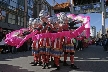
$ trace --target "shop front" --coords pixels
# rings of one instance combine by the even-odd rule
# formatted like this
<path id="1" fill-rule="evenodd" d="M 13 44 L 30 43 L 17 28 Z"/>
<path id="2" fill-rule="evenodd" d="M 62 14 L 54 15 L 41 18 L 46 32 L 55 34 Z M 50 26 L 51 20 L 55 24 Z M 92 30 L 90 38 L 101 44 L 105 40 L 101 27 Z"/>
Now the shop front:
<path id="1" fill-rule="evenodd" d="M 2 29 L 9 30 L 17 30 L 23 28 L 23 27 L 15 24 L 11 24 L 2 22 L 0 22 L 0 26 Z"/>

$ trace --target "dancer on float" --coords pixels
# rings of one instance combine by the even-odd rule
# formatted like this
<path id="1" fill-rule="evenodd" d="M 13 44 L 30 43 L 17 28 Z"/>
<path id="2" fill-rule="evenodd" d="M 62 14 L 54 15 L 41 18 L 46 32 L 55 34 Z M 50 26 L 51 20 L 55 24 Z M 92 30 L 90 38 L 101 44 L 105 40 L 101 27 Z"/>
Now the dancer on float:
<path id="1" fill-rule="evenodd" d="M 52 43 L 52 49 L 51 54 L 54 58 L 54 64 L 56 64 L 57 69 L 55 70 L 60 70 L 60 58 L 63 54 L 62 43 L 62 38 L 59 37 L 55 39 Z M 62 27 L 59 23 L 57 17 L 53 19 L 55 23 L 52 25 L 54 26 L 53 29 L 53 33 L 57 33 L 62 32 Z"/>
<path id="2" fill-rule="evenodd" d="M 34 20 L 34 18 L 30 18 L 29 20 L 29 24 L 28 28 L 31 33 L 33 30 L 33 25 L 32 24 Z M 32 47 L 32 55 L 34 56 L 34 49 Z M 35 62 L 34 58 L 35 59 L 34 57 L 33 61 L 34 62 L 30 62 L 30 64 L 34 64 Z"/>
<path id="3" fill-rule="evenodd" d="M 50 46 L 49 42 L 50 44 L 50 39 L 48 38 L 42 38 L 44 39 L 40 39 L 40 55 L 42 55 L 42 57 L 43 67 L 41 68 L 45 69 L 46 67 L 49 68 L 49 59 L 50 55 L 49 57 L 50 53 Z M 39 15 L 42 22 L 43 27 L 41 31 L 41 33 L 45 33 L 50 31 L 51 27 L 51 25 L 47 23 L 48 21 L 48 12 L 44 10 L 41 10 Z"/>
<path id="4" fill-rule="evenodd" d="M 66 62 L 68 54 L 69 52 L 70 54 L 70 58 L 71 64 L 71 68 L 76 69 L 78 69 L 78 67 L 74 65 L 74 54 L 75 52 L 73 42 L 71 40 L 73 39 L 68 39 L 68 37 L 65 37 L 65 46 L 63 50 L 64 52 L 64 60 L 63 64 L 64 66 L 68 66 L 68 64 Z M 61 21 L 62 20 L 64 24 L 63 27 L 63 31 L 67 31 L 68 30 L 69 32 L 69 27 L 68 22 L 69 22 L 67 17 L 65 13 L 63 12 L 60 13 L 61 17 Z"/>
<path id="5" fill-rule="evenodd" d="M 35 61 L 33 65 L 31 66 L 37 66 L 38 62 L 40 66 L 41 64 L 41 60 L 39 56 L 39 50 L 40 46 L 38 38 L 37 40 L 34 40 L 32 44 L 32 47 L 34 51 L 34 59 Z M 33 24 L 33 31 L 39 30 L 38 31 L 37 35 L 38 34 L 40 34 L 40 30 L 41 28 L 40 27 L 39 18 L 37 18 L 33 21 L 32 26 Z"/>
<path id="6" fill-rule="evenodd" d="M 32 47 L 33 51 L 34 59 L 34 64 L 31 66 L 36 66 L 38 63 L 38 46 L 40 46 L 36 44 L 38 44 L 38 40 L 34 40 L 31 47 Z M 38 30 L 36 29 L 37 27 L 37 22 L 36 21 L 38 20 L 34 19 L 34 21 L 32 23 L 33 31 Z"/>

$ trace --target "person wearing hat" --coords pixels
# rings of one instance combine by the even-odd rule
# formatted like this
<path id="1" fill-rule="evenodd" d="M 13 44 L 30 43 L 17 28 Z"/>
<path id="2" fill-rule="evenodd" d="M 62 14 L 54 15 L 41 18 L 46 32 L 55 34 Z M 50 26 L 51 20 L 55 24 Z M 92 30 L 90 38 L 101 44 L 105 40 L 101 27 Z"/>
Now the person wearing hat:
<path id="1" fill-rule="evenodd" d="M 71 68 L 76 69 L 78 69 L 78 67 L 74 65 L 74 54 L 75 50 L 74 49 L 74 45 L 71 38 L 67 37 L 65 37 L 65 46 L 63 47 L 64 55 L 64 59 L 63 66 L 68 66 L 68 64 L 66 62 L 68 54 L 69 52 L 70 54 L 70 58 L 71 64 Z M 69 23 L 67 16 L 64 12 L 61 12 L 60 15 L 60 19 L 63 23 L 62 27 L 63 29 L 63 31 L 70 31 L 69 28 L 68 21 Z"/>
<path id="2" fill-rule="evenodd" d="M 62 38 L 59 37 L 55 39 L 52 43 L 52 48 L 51 53 L 53 54 L 51 54 L 54 58 L 54 65 L 52 66 L 56 66 L 57 69 L 55 70 L 60 70 L 60 57 L 61 57 L 63 53 L 62 46 Z M 62 32 L 62 28 L 59 24 L 57 20 L 58 19 L 54 19 L 54 23 L 55 22 L 53 26 L 54 26 L 53 31 L 53 33 L 56 33 L 59 32 L 57 33 Z"/>
<path id="3" fill-rule="evenodd" d="M 29 63 L 34 65 L 31 66 L 36 66 L 38 62 L 38 49 L 39 45 L 36 44 L 39 44 L 37 40 L 36 41 L 32 41 L 32 47 L 31 45 L 32 49 L 32 54 L 34 57 L 34 61 L 32 62 Z M 36 28 L 38 27 L 37 22 L 37 20 L 33 18 L 30 18 L 29 21 L 29 31 L 31 32 L 37 30 Z"/>
<path id="4" fill-rule="evenodd" d="M 38 58 L 39 66 L 43 65 L 42 64 L 42 55 L 40 53 L 40 47 L 41 49 L 40 44 L 40 38 L 39 40 L 39 51 Z M 40 33 L 39 34 L 41 33 L 42 27 L 41 21 L 40 18 L 37 18 L 37 22 L 38 26 L 37 29 Z"/>
<path id="5" fill-rule="evenodd" d="M 31 33 L 33 30 L 32 24 L 34 20 L 34 18 L 29 18 L 29 24 L 28 24 L 28 28 Z M 32 48 L 32 56 L 34 56 L 34 49 Z M 35 63 L 35 60 L 33 59 L 33 62 L 30 62 L 30 64 L 34 64 Z M 32 46 L 31 47 L 32 47 Z"/>
<path id="6" fill-rule="evenodd" d="M 31 66 L 37 66 L 37 65 L 39 61 L 39 48 L 40 44 L 39 46 L 39 40 L 34 40 L 32 44 L 33 53 L 34 57 L 34 64 Z M 32 23 L 33 31 L 37 30 L 38 28 L 39 23 L 38 25 L 37 20 L 38 19 L 34 19 L 34 21 Z M 40 33 L 38 29 L 38 33 L 36 34 L 39 34 Z"/>
<path id="7" fill-rule="evenodd" d="M 42 55 L 42 61 L 43 65 L 42 69 L 45 69 L 46 67 L 49 68 L 49 62 L 50 48 L 50 39 L 48 38 L 44 38 L 40 39 L 40 55 Z M 44 10 L 41 10 L 39 14 L 40 20 L 41 18 L 42 28 L 41 33 L 44 33 L 49 32 L 50 28 L 51 30 L 51 26 L 52 25 L 48 24 L 48 12 Z"/>
<path id="8" fill-rule="evenodd" d="M 2 41 L 3 37 L 3 31 L 1 27 L 0 28 L 0 43 Z"/>
<path id="9" fill-rule="evenodd" d="M 29 21 L 28 28 L 31 33 L 33 30 L 32 22 L 34 21 L 34 18 L 29 18 Z"/>

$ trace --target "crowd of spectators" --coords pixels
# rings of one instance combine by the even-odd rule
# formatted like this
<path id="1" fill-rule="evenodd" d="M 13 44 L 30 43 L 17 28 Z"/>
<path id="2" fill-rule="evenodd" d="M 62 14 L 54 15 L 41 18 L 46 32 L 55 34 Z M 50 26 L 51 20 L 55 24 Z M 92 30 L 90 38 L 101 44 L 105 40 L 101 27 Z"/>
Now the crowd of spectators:
<path id="1" fill-rule="evenodd" d="M 108 32 L 107 30 L 107 34 L 102 34 L 102 37 L 101 38 L 97 38 L 96 41 L 96 46 L 102 46 L 104 51 L 106 51 L 108 54 Z"/>

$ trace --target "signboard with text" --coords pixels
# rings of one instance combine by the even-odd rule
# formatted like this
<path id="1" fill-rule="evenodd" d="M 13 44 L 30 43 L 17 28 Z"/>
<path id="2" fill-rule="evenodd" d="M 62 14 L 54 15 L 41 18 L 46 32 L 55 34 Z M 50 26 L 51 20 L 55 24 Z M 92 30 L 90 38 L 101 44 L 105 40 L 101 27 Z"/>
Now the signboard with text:
<path id="1" fill-rule="evenodd" d="M 80 14 L 93 13 L 100 13 L 101 11 L 101 3 L 100 2 L 98 3 L 86 4 L 87 5 L 74 6 L 74 13 L 76 14 Z"/>
<path id="2" fill-rule="evenodd" d="M 106 12 L 106 18 L 108 18 L 108 7 L 107 5 L 105 9 L 107 10 L 105 10 Z"/>

